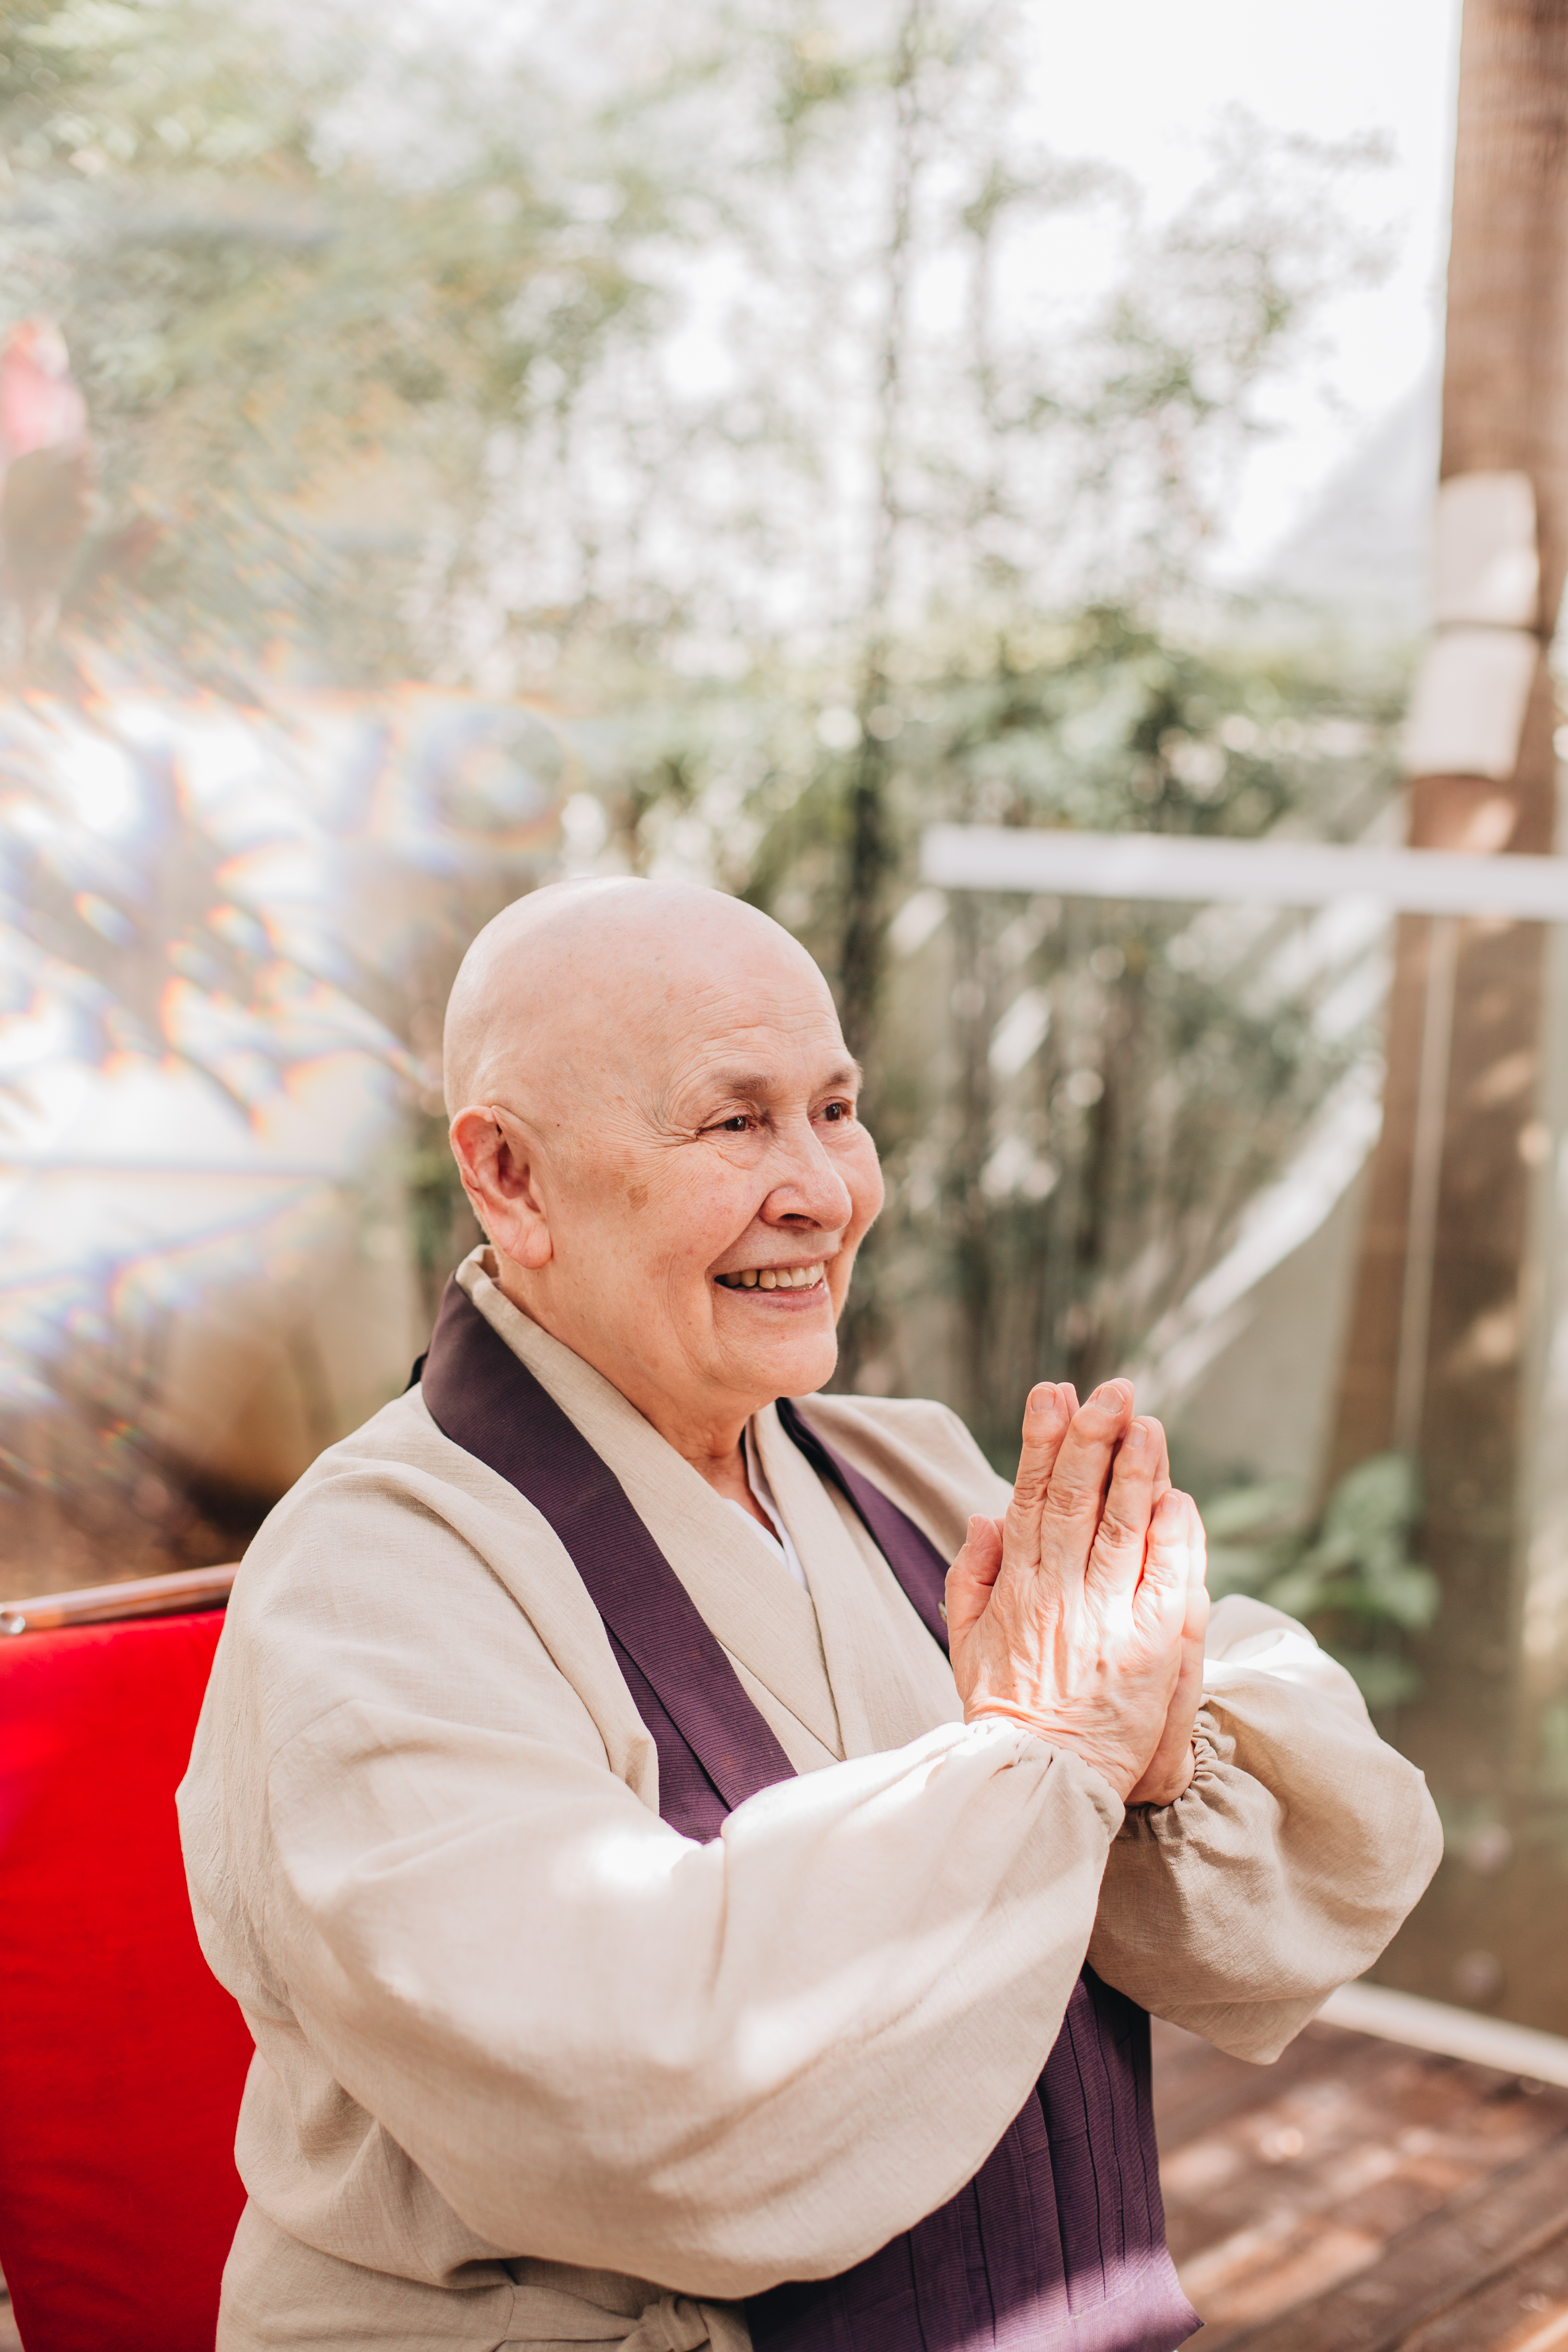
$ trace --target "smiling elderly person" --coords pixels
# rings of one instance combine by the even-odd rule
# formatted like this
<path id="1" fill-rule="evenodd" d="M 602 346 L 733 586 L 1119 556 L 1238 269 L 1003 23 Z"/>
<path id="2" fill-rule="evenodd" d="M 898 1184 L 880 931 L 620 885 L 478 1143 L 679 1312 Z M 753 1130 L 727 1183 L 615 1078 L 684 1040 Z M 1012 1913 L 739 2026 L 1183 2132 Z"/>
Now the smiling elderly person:
<path id="1" fill-rule="evenodd" d="M 1126 1383 L 1031 1392 L 1011 1490 L 943 1406 L 823 1395 L 856 1255 L 883 1192 L 829 992 L 800 946 L 761 914 L 714 892 L 622 881 L 541 890 L 499 917 L 471 947 L 452 995 L 446 1043 L 452 1148 L 488 1239 L 449 1286 L 419 1384 L 323 1456 L 273 1513 L 240 1569 L 180 1807 L 203 1947 L 257 2038 L 237 2147 L 248 2200 L 226 2274 L 219 2347 L 633 2347 L 635 2352 L 1172 2351 L 1197 2324 L 1166 2255 L 1150 2110 L 1148 2010 L 1253 2060 L 1273 2057 L 1333 1988 L 1373 1959 L 1435 1866 L 1438 1831 L 1419 1775 L 1375 1738 L 1351 1680 L 1289 1619 L 1239 1598 L 1206 1613 L 1201 1528 Z"/>

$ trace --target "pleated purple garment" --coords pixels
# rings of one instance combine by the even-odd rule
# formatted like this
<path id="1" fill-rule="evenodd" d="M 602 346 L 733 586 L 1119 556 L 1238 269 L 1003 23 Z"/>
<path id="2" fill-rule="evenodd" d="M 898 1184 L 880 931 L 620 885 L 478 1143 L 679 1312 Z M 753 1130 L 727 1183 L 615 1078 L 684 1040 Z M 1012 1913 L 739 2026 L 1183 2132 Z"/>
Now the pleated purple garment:
<path id="1" fill-rule="evenodd" d="M 1152 2107 L 1148 2015 L 1084 1967 L 1037 2086 L 977 2175 L 956 2197 L 847 2273 L 828 2280 L 782 2284 L 747 2303 L 754 2352 L 1173 2352 L 1200 2325 L 1180 2288 L 1166 2248 Z M 662 1817 L 687 1836 L 707 1842 L 734 1807 L 794 1770 L 716 1640 L 611 1471 L 454 1281 L 448 1285 L 422 1374 L 424 1401 L 443 1433 L 510 1481 L 551 1522 L 600 1612 L 637 1710 L 657 1743 Z M 945 1566 L 933 1545 L 900 1507 L 827 1445 L 788 1400 L 779 1402 L 780 1420 L 815 1469 L 849 1500 L 933 1638 L 947 1646 L 940 1615 Z"/>

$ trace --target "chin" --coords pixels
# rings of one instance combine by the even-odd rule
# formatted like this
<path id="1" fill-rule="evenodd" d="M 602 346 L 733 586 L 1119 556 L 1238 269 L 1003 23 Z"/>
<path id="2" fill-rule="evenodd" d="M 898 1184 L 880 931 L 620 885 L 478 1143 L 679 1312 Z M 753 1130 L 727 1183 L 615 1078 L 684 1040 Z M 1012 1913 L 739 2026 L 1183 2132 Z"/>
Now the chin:
<path id="1" fill-rule="evenodd" d="M 773 1346 L 757 1350 L 758 1370 L 766 1377 L 760 1384 L 767 1387 L 771 1397 L 808 1395 L 826 1384 L 836 1369 L 837 1358 L 837 1333 L 831 1328 L 826 1332 L 781 1332 Z"/>

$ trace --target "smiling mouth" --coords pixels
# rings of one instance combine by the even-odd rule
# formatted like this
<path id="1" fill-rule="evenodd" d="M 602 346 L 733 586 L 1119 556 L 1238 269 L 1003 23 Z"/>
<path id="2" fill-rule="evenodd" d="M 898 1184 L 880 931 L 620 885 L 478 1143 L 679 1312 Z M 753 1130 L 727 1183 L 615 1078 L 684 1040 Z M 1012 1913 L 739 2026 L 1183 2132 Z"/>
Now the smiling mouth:
<path id="1" fill-rule="evenodd" d="M 825 1284 L 825 1265 L 821 1261 L 806 1265 L 746 1268 L 714 1277 L 721 1286 L 732 1290 L 810 1290 Z"/>

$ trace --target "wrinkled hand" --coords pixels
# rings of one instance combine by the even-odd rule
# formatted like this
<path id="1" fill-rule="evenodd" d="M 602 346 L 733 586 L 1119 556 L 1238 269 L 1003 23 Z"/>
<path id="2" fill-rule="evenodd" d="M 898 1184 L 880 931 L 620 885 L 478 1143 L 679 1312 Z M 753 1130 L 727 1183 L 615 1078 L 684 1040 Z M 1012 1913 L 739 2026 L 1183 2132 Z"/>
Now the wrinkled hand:
<path id="1" fill-rule="evenodd" d="M 968 1720 L 999 1716 L 1016 1721 L 1098 1769 L 1124 1801 L 1169 1802 L 1191 1773 L 1191 1718 L 1197 1702 L 1186 1626 L 1194 1621 L 1201 1650 L 1203 1604 L 1190 1601 L 1196 1515 L 1187 1498 L 1170 1490 L 1163 1434 L 1157 1423 L 1133 1419 L 1131 1384 L 1112 1381 L 1079 1407 L 1071 1388 L 1040 1384 L 1028 1398 L 1017 1481 L 1004 1519 L 974 1518 L 947 1580 L 947 1608 L 954 1673 Z M 1197 1578 L 1202 1575 L 1201 1528 L 1197 1532 Z"/>

